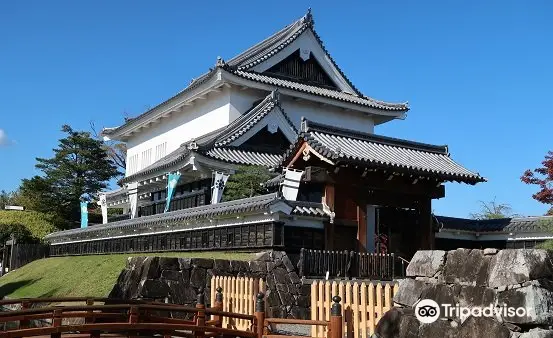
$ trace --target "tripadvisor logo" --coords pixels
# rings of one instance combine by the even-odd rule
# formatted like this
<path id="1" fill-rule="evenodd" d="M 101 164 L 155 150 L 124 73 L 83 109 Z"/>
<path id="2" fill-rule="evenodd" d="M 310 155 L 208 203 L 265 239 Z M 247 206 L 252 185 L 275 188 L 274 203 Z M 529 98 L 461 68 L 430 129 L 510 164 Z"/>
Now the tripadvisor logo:
<path id="1" fill-rule="evenodd" d="M 433 300 L 429 299 L 423 299 L 416 304 L 415 309 L 415 317 L 422 323 L 428 324 L 434 322 L 440 317 L 441 312 L 445 317 L 452 318 L 459 318 L 463 321 L 470 316 L 475 317 L 495 317 L 499 319 L 503 318 L 524 317 L 532 315 L 532 309 L 521 307 L 516 308 L 507 306 L 506 304 L 500 305 L 491 304 L 484 307 L 471 307 L 461 306 L 458 304 L 442 304 L 440 305 Z"/>

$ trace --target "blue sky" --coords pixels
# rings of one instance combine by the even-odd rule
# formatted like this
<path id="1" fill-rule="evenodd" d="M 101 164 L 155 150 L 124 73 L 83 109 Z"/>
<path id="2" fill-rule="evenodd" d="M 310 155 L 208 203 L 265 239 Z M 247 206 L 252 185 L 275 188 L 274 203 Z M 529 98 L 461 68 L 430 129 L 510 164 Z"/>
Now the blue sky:
<path id="1" fill-rule="evenodd" d="M 454 159 L 488 178 L 489 182 L 475 186 L 447 184 L 445 199 L 435 201 L 433 207 L 437 214 L 464 216 L 478 210 L 478 201 L 496 200 L 511 205 L 515 212 L 525 215 L 543 214 L 547 208 L 530 197 L 537 188 L 520 183 L 519 177 L 525 169 L 538 166 L 548 150 L 553 149 L 553 65 L 553 22 L 550 18 L 553 8 L 552 1 L 400 1 L 326 2 L 290 1 L 268 2 L 251 1 L 221 2 L 147 1 L 38 1 L 5 1 L 0 3 L 0 144 L 0 189 L 14 190 L 22 179 L 36 174 L 34 157 L 49 157 L 61 136 L 60 125 L 69 124 L 76 129 L 89 129 L 90 120 L 100 127 L 120 125 L 124 114 L 135 116 L 171 96 L 215 64 L 217 55 L 228 59 L 303 15 L 308 7 L 313 7 L 316 29 L 333 57 L 356 86 L 367 95 L 381 100 L 409 102 L 411 109 L 406 120 L 391 122 L 376 129 L 379 134 L 437 144 L 448 144 Z"/>

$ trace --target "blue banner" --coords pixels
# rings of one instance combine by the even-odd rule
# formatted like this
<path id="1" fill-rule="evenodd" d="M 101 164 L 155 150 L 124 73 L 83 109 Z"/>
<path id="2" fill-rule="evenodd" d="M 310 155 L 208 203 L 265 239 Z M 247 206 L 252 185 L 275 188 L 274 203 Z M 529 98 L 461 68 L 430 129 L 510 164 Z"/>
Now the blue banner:
<path id="1" fill-rule="evenodd" d="M 87 202 L 80 202 L 81 218 L 81 228 L 86 228 L 88 225 L 88 215 Z"/>
<path id="2" fill-rule="evenodd" d="M 169 210 L 171 201 L 173 195 L 179 179 L 181 175 L 178 173 L 169 173 L 168 176 L 167 192 L 166 203 L 164 210 L 165 213 Z"/>

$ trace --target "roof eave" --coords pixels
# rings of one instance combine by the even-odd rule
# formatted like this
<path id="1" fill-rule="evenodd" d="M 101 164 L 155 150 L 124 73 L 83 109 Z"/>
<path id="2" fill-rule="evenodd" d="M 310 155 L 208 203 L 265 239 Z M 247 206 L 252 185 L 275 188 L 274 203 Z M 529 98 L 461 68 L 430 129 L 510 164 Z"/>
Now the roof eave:
<path id="1" fill-rule="evenodd" d="M 184 106 L 218 88 L 224 84 L 221 75 L 221 67 L 216 67 L 212 72 L 205 80 L 191 87 L 189 86 L 174 96 L 135 118 L 129 120 L 124 124 L 115 128 L 106 128 L 101 131 L 101 136 L 106 137 L 112 140 L 126 141 L 129 133 L 133 133 L 137 131 L 164 116 L 180 110 Z"/>
<path id="2" fill-rule="evenodd" d="M 400 110 L 383 110 L 358 104 L 344 101 L 337 99 L 303 92 L 279 86 L 272 85 L 244 78 L 225 70 L 222 74 L 222 77 L 225 82 L 229 82 L 233 84 L 268 91 L 272 91 L 278 88 L 280 94 L 286 96 L 293 97 L 310 101 L 342 108 L 346 111 L 357 111 L 369 115 L 391 119 L 405 119 L 408 108 Z"/>

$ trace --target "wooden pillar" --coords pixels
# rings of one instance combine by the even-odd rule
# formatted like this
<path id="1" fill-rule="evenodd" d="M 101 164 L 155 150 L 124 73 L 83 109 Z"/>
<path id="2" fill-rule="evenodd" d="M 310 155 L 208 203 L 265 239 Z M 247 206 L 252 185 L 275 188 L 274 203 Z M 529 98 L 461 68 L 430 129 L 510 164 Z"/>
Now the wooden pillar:
<path id="1" fill-rule="evenodd" d="M 432 222 L 431 209 L 431 198 L 424 198 L 419 201 L 419 222 L 418 220 L 419 227 L 418 231 L 420 240 L 418 249 L 423 250 L 430 250 L 434 248 L 434 234 Z"/>
<path id="2" fill-rule="evenodd" d="M 357 205 L 357 222 L 358 230 L 357 234 L 358 246 L 358 250 L 361 252 L 365 252 L 367 249 L 367 228 L 366 209 L 366 205 Z"/>
<path id="3" fill-rule="evenodd" d="M 335 212 L 335 188 L 334 184 L 326 184 L 324 190 L 324 195 L 322 200 L 323 204 L 325 204 L 329 207 L 330 211 Z M 325 234 L 325 245 L 324 250 L 334 250 L 334 236 L 335 228 L 334 224 L 329 222 L 325 222 L 324 226 Z"/>

